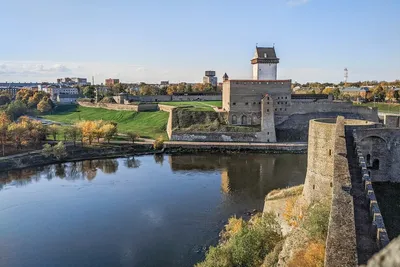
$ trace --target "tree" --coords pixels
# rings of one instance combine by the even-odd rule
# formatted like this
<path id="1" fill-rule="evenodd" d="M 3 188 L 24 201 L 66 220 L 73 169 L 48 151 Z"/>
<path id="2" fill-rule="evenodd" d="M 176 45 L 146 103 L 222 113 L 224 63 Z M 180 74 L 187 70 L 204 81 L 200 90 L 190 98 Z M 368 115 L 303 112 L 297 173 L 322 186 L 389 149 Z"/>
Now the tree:
<path id="1" fill-rule="evenodd" d="M 338 99 L 341 93 L 339 88 L 335 88 L 332 93 L 335 99 Z"/>
<path id="2" fill-rule="evenodd" d="M 11 122 L 9 118 L 6 113 L 4 111 L 0 113 L 0 139 L 2 146 L 2 154 L 4 157 L 5 153 L 5 144 L 7 140 L 7 130 L 8 126 Z"/>
<path id="3" fill-rule="evenodd" d="M 67 155 L 66 148 L 63 142 L 61 140 L 58 144 L 53 147 L 53 155 L 59 160 L 66 157 Z"/>
<path id="4" fill-rule="evenodd" d="M 76 126 L 71 126 L 73 127 L 68 127 L 66 128 L 64 133 L 67 138 L 73 141 L 74 145 L 75 146 L 76 146 L 76 142 L 78 139 L 81 133 L 81 132 L 80 128 Z"/>
<path id="5" fill-rule="evenodd" d="M 333 93 L 333 88 L 332 87 L 329 87 L 325 88 L 322 92 L 322 94 L 328 94 L 328 95 Z"/>
<path id="6" fill-rule="evenodd" d="M 26 105 L 28 102 L 29 98 L 33 96 L 35 92 L 35 91 L 28 89 L 22 89 L 18 91 L 16 95 L 16 100 L 19 100 L 25 103 Z"/>
<path id="7" fill-rule="evenodd" d="M 95 127 L 93 131 L 94 137 L 97 138 L 99 144 L 100 141 L 100 138 L 104 137 L 104 132 L 102 127 L 106 124 L 104 122 L 100 120 L 101 121 L 95 121 L 94 124 L 95 122 Z"/>
<path id="8" fill-rule="evenodd" d="M 102 130 L 104 135 L 104 137 L 107 141 L 109 143 L 112 138 L 117 134 L 117 126 L 113 124 L 106 124 L 102 126 Z"/>
<path id="9" fill-rule="evenodd" d="M 160 150 L 164 148 L 164 140 L 161 136 L 155 140 L 153 144 L 153 148 L 156 150 Z"/>
<path id="10" fill-rule="evenodd" d="M 400 97 L 399 90 L 395 90 L 394 93 L 394 97 L 397 102 L 398 102 Z"/>
<path id="11" fill-rule="evenodd" d="M 28 113 L 28 110 L 26 104 L 19 100 L 17 100 L 12 102 L 7 106 L 6 111 L 7 115 L 9 116 L 11 120 L 15 120 L 19 117 Z"/>
<path id="12" fill-rule="evenodd" d="M 27 142 L 26 135 L 27 128 L 25 124 L 13 122 L 8 127 L 8 131 L 10 134 L 11 138 L 17 149 L 20 149 L 22 145 L 23 144 L 24 144 Z"/>
<path id="13" fill-rule="evenodd" d="M 382 85 L 378 85 L 378 86 L 374 88 L 373 93 L 372 93 L 374 98 L 379 101 L 384 101 L 386 96 L 386 92 L 384 88 L 383 89 Z"/>
<path id="14" fill-rule="evenodd" d="M 0 95 L 0 106 L 2 106 L 10 103 L 11 102 L 11 98 L 9 96 L 5 95 Z"/>
<path id="15" fill-rule="evenodd" d="M 132 143 L 133 145 L 138 138 L 139 138 L 139 135 L 137 133 L 133 132 L 129 131 L 131 132 L 128 132 L 126 133 L 128 137 L 128 138 Z"/>
<path id="16" fill-rule="evenodd" d="M 52 102 L 49 98 L 45 97 L 37 104 L 37 108 L 40 112 L 45 113 L 43 112 L 48 112 L 52 110 Z"/>
<path id="17" fill-rule="evenodd" d="M 90 98 L 94 98 L 95 96 L 95 87 L 93 86 L 87 86 L 83 88 L 83 94 L 86 96 L 84 97 Z"/>
<path id="18" fill-rule="evenodd" d="M 78 126 L 81 130 L 82 134 L 82 139 L 86 138 L 88 141 L 90 145 L 91 145 L 95 136 L 94 134 L 95 132 L 95 122 L 91 121 L 84 121 L 79 123 L 78 122 Z"/>
<path id="19" fill-rule="evenodd" d="M 42 153 L 46 158 L 51 156 L 53 151 L 53 150 L 50 144 L 47 144 L 43 145 Z"/>
<path id="20" fill-rule="evenodd" d="M 47 128 L 48 132 L 53 138 L 53 139 L 55 142 L 57 138 L 57 134 L 58 134 L 60 130 L 60 126 L 56 125 L 57 124 L 53 124 L 51 125 Z"/>

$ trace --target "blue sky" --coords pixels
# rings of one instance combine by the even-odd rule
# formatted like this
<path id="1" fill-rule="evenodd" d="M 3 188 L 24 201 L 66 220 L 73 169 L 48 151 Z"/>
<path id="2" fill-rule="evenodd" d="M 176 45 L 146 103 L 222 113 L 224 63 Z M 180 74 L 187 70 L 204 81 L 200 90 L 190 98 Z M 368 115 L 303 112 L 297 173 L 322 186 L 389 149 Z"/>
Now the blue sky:
<path id="1" fill-rule="evenodd" d="M 99 82 L 108 77 L 120 78 L 124 82 L 158 82 L 162 80 L 200 82 L 206 69 L 215 70 L 220 79 L 225 71 L 232 78 L 251 78 L 251 60 L 257 42 L 259 46 L 270 46 L 274 44 L 280 60 L 278 78 L 302 82 L 311 81 L 328 81 L 337 82 L 343 80 L 343 68 L 349 68 L 349 81 L 366 80 L 400 80 L 400 0 L 221 0 L 217 1 L 205 0 L 164 0 L 116 0 L 112 1 L 98 0 L 36 0 L 4 0 L 1 5 L 0 28 L 2 36 L 0 44 L 0 81 L 54 81 L 58 77 L 71 76 L 94 77 Z"/>

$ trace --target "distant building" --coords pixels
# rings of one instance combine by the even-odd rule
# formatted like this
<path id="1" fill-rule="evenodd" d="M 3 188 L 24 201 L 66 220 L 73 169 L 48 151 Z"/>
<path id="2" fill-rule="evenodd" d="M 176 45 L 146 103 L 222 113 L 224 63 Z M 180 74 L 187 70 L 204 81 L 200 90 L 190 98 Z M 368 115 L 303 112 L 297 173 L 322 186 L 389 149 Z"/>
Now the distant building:
<path id="1" fill-rule="evenodd" d="M 214 75 L 216 75 L 215 71 L 205 71 L 205 76 L 203 78 L 203 83 L 206 84 L 210 84 L 214 87 L 216 87 L 218 84 L 218 78 Z"/>
<path id="2" fill-rule="evenodd" d="M 79 96 L 78 94 L 61 94 L 57 95 L 56 101 L 61 104 L 71 104 L 76 103 Z"/>
<path id="3" fill-rule="evenodd" d="M 84 86 L 90 84 L 87 82 L 87 78 L 70 77 L 66 77 L 64 78 L 58 78 L 57 81 L 58 84 L 77 85 Z"/>
<path id="4" fill-rule="evenodd" d="M 10 97 L 14 97 L 17 93 L 18 91 L 22 89 L 23 88 L 17 87 L 0 87 L 0 93 L 5 92 L 6 92 L 12 96 Z"/>
<path id="5" fill-rule="evenodd" d="M 105 85 L 110 87 L 121 82 L 120 81 L 119 79 L 114 79 L 110 78 L 105 80 Z"/>
<path id="6" fill-rule="evenodd" d="M 38 91 L 43 91 L 50 94 L 50 97 L 52 101 L 58 101 L 57 99 L 59 95 L 77 95 L 79 94 L 79 90 L 77 88 L 73 87 L 60 87 L 45 85 L 38 85 Z"/>
<path id="7" fill-rule="evenodd" d="M 160 87 L 169 86 L 169 81 L 161 81 L 160 83 Z"/>

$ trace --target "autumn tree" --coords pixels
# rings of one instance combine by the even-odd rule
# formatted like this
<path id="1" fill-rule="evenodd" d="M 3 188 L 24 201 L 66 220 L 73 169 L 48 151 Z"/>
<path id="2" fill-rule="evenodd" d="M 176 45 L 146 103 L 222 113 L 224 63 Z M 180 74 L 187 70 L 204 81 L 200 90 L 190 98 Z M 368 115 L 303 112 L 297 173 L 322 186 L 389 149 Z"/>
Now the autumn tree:
<path id="1" fill-rule="evenodd" d="M 85 139 L 85 138 L 87 139 L 89 144 L 91 145 L 95 136 L 95 129 L 96 125 L 95 122 L 91 121 L 85 121 L 78 123 L 77 127 L 78 126 L 81 130 L 82 134 L 82 138 Z"/>
<path id="2" fill-rule="evenodd" d="M 22 123 L 12 122 L 8 127 L 8 132 L 10 135 L 12 141 L 16 146 L 17 149 L 20 149 L 22 145 L 22 144 L 26 144 L 27 141 L 25 132 L 26 134 L 27 129 L 26 125 Z"/>
<path id="3" fill-rule="evenodd" d="M 37 105 L 37 109 L 41 112 L 42 112 L 42 113 L 51 111 L 52 107 L 52 102 L 48 97 L 44 97 Z"/>
<path id="4" fill-rule="evenodd" d="M 104 137 L 104 132 L 102 127 L 106 124 L 104 122 L 100 120 L 101 121 L 95 121 L 94 123 L 95 125 L 93 130 L 93 134 L 96 139 L 97 139 L 98 143 L 100 143 L 100 138 Z"/>
<path id="5" fill-rule="evenodd" d="M 6 113 L 4 111 L 0 113 L 0 139 L 2 146 L 2 154 L 4 157 L 5 153 L 5 144 L 7 140 L 7 130 L 8 126 L 11 122 L 9 118 Z"/>
<path id="6" fill-rule="evenodd" d="M 372 93 L 374 98 L 379 101 L 384 101 L 386 96 L 386 92 L 384 88 L 383 89 L 382 85 L 377 85 L 379 86 L 375 87 Z"/>
<path id="7" fill-rule="evenodd" d="M 104 137 L 107 141 L 109 143 L 111 139 L 115 136 L 116 136 L 117 132 L 117 126 L 114 124 L 110 124 L 110 123 L 102 126 L 102 131 L 104 135 Z"/>
<path id="8" fill-rule="evenodd" d="M 28 102 L 29 98 L 33 96 L 35 92 L 35 91 L 28 89 L 24 88 L 24 89 L 19 90 L 16 95 L 16 100 L 19 100 L 25 103 L 26 105 Z"/>
<path id="9" fill-rule="evenodd" d="M 130 131 L 126 133 L 128 137 L 128 138 L 132 143 L 133 145 L 135 142 L 139 137 L 139 135 L 137 133 Z"/>
<path id="10" fill-rule="evenodd" d="M 52 136 L 54 141 L 58 140 L 57 139 L 57 136 L 60 131 L 60 126 L 56 125 L 57 124 L 53 124 L 48 127 L 47 126 L 48 134 L 50 134 Z"/>

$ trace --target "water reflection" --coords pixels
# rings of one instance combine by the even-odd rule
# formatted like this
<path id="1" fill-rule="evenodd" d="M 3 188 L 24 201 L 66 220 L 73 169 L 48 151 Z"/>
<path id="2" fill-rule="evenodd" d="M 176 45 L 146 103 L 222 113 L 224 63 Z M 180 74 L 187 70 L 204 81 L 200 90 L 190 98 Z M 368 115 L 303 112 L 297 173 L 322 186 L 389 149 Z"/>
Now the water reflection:
<path id="1" fill-rule="evenodd" d="M 34 181 L 38 182 L 41 178 L 49 180 L 56 178 L 72 181 L 77 180 L 85 180 L 92 181 L 96 176 L 99 170 L 106 174 L 112 174 L 117 172 L 119 164 L 117 159 L 101 159 L 99 160 L 89 160 L 77 162 L 55 164 L 36 168 L 30 168 L 18 170 L 14 170 L 3 173 L 0 174 L 0 190 L 6 185 L 11 183 L 18 187 L 28 185 Z M 129 168 L 136 168 L 140 166 L 140 161 L 132 157 L 125 159 L 129 164 L 124 165 Z"/>
<path id="2" fill-rule="evenodd" d="M 294 157 L 290 155 L 239 154 L 226 155 L 214 154 L 198 155 L 172 155 L 166 156 L 171 170 L 175 172 L 186 171 L 198 171 L 202 172 L 207 171 L 218 171 L 221 175 L 221 188 L 222 192 L 228 194 L 243 190 L 243 188 L 247 188 L 258 197 L 265 197 L 265 192 L 277 188 L 282 188 L 297 184 L 302 181 L 284 179 L 280 177 L 303 173 L 306 165 L 306 157 Z M 119 163 L 117 159 L 99 159 L 95 160 L 88 160 L 77 162 L 63 163 L 35 168 L 9 171 L 0 175 L 0 190 L 7 184 L 12 183 L 16 186 L 22 186 L 30 184 L 33 181 L 38 181 L 42 178 L 49 180 L 54 178 L 65 179 L 70 181 L 87 179 L 86 180 L 91 181 L 95 179 L 99 170 L 105 174 L 112 174 L 118 171 Z M 141 162 L 135 157 L 127 157 L 122 160 L 123 164 L 126 168 L 140 168 Z M 163 166 L 165 156 L 161 154 L 154 154 L 154 163 Z M 291 166 L 294 168 L 285 168 L 285 166 Z"/>
<path id="3" fill-rule="evenodd" d="M 0 174 L 0 226 L 0 266 L 61 266 L 191 266 L 204 258 L 204 247 L 217 244 L 219 233 L 230 216 L 241 216 L 251 209 L 262 210 L 264 197 L 270 190 L 298 184 L 304 181 L 306 166 L 306 155 L 226 154 L 197 154 L 193 155 L 154 155 L 65 163 L 8 172 Z"/>

